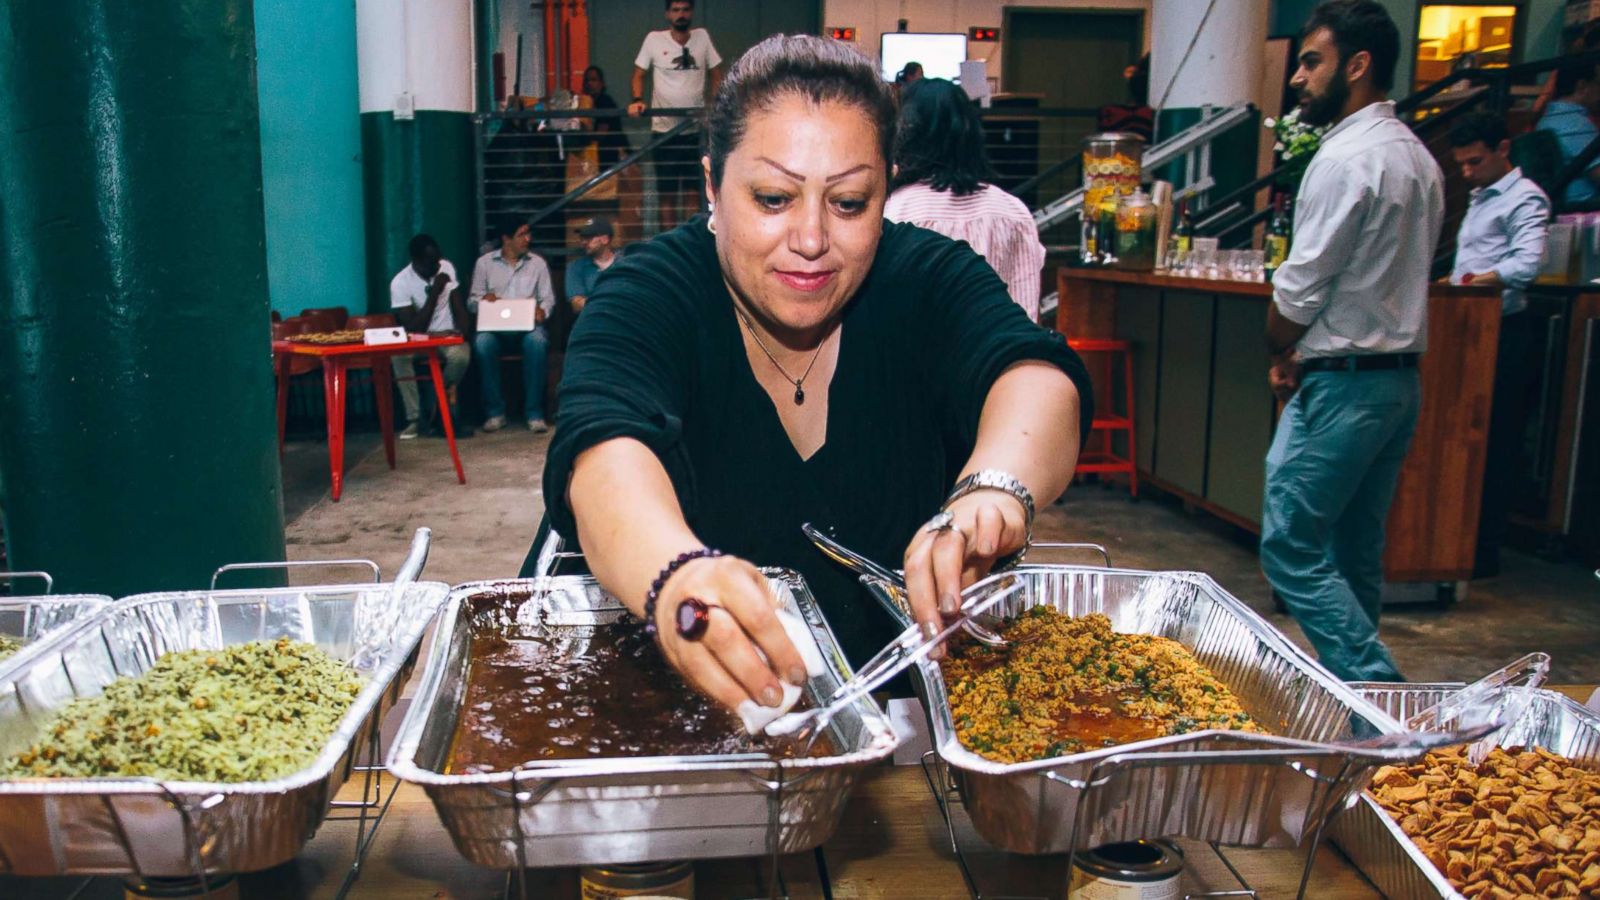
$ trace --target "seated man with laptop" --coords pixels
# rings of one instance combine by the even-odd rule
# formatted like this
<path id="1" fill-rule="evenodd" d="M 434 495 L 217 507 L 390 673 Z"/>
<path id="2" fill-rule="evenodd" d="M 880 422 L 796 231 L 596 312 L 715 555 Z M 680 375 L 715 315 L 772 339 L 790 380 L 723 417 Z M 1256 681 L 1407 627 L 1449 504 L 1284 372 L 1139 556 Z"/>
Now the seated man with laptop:
<path id="1" fill-rule="evenodd" d="M 554 310 L 555 298 L 549 266 L 541 257 L 529 251 L 530 226 L 519 218 L 509 217 L 495 223 L 492 237 L 501 247 L 480 257 L 475 265 L 468 304 L 476 313 L 477 333 L 473 343 L 479 362 L 486 413 L 483 430 L 494 432 L 506 425 L 506 406 L 501 387 L 501 354 L 521 352 L 524 390 L 524 411 L 528 429 L 539 433 L 549 430 L 543 413 L 546 378 L 546 361 L 549 341 L 545 323 Z"/>
<path id="2" fill-rule="evenodd" d="M 408 245 L 410 263 L 393 277 L 390 285 L 391 307 L 398 324 L 409 332 L 435 334 L 447 332 L 464 332 L 469 318 L 453 265 L 443 258 L 438 242 L 429 234 L 417 234 Z M 403 440 L 417 438 L 420 428 L 420 401 L 413 363 L 419 356 L 396 354 L 392 362 L 408 423 L 398 436 Z M 454 413 L 456 386 L 470 365 L 471 353 L 465 344 L 439 348 L 443 376 L 458 438 L 471 436 L 471 431 Z M 442 437 L 442 426 L 436 422 L 433 426 Z"/>

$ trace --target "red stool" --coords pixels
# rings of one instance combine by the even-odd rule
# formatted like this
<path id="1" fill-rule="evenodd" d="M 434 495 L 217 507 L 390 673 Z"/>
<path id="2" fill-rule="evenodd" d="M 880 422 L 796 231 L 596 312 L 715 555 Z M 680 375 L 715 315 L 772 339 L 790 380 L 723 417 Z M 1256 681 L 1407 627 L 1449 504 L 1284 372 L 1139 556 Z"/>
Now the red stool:
<path id="1" fill-rule="evenodd" d="M 1092 422 L 1092 434 L 1099 437 L 1081 454 L 1074 474 L 1108 474 L 1125 473 L 1128 477 L 1130 496 L 1137 498 L 1138 487 L 1132 351 L 1130 342 L 1125 340 L 1084 338 L 1067 340 L 1068 345 L 1080 354 L 1096 354 L 1104 359 L 1105 403 L 1096 402 L 1097 412 Z M 1123 409 L 1119 414 L 1106 409 L 1110 406 L 1112 378 L 1119 356 L 1123 367 L 1124 389 Z M 1127 457 L 1117 456 L 1112 438 L 1116 432 L 1126 432 Z"/>

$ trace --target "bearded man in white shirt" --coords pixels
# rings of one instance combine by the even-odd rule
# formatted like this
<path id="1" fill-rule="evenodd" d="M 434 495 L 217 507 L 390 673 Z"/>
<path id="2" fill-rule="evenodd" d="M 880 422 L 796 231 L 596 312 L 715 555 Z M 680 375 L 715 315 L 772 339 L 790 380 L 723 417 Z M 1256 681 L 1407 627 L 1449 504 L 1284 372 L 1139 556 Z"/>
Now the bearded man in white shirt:
<path id="1" fill-rule="evenodd" d="M 1268 454 L 1261 546 L 1262 570 L 1296 619 L 1325 666 L 1343 680 L 1400 681 L 1402 676 L 1378 634 L 1385 524 L 1421 402 L 1417 363 L 1426 345 L 1429 272 L 1444 217 L 1442 175 L 1432 155 L 1386 101 L 1399 53 L 1399 32 L 1383 7 L 1373 0 L 1328 0 L 1312 11 L 1291 85 L 1301 94 L 1302 122 L 1331 126 L 1300 185 L 1290 257 L 1275 273 L 1267 332 L 1272 389 L 1286 404 Z"/>
<path id="2" fill-rule="evenodd" d="M 632 83 L 632 100 L 627 108 L 630 116 L 639 116 L 645 112 L 644 84 L 647 73 L 651 81 L 650 108 L 704 108 L 715 93 L 722 77 L 721 58 L 705 28 L 692 28 L 693 0 L 665 0 L 665 14 L 671 28 L 647 34 L 636 57 Z M 653 160 L 662 231 L 668 230 L 693 215 L 704 192 L 700 179 L 702 154 L 699 128 L 693 125 L 654 150 Z M 651 120 L 652 136 L 669 131 L 684 120 L 676 117 L 656 116 Z"/>

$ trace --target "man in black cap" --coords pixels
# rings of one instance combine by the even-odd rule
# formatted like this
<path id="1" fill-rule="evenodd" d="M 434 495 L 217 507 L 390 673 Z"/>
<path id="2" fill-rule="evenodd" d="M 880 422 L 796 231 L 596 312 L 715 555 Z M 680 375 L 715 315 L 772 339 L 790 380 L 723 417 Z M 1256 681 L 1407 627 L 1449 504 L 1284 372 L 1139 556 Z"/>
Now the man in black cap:
<path id="1" fill-rule="evenodd" d="M 618 254 L 612 249 L 613 231 L 609 218 L 597 216 L 581 224 L 576 231 L 584 255 L 569 265 L 565 281 L 565 291 L 574 314 L 581 313 L 597 277 L 616 260 Z"/>

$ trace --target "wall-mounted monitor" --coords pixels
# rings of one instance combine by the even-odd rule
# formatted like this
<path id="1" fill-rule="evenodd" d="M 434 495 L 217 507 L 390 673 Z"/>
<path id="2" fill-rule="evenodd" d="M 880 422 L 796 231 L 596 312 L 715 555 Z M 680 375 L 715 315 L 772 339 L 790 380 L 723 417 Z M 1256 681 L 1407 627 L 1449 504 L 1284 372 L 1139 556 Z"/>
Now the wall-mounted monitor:
<path id="1" fill-rule="evenodd" d="M 885 81 L 892 81 L 908 62 L 920 63 L 925 77 L 957 81 L 960 76 L 961 63 L 967 60 L 967 35 L 962 33 L 923 33 L 890 32 L 882 34 L 880 45 L 881 75 Z"/>

